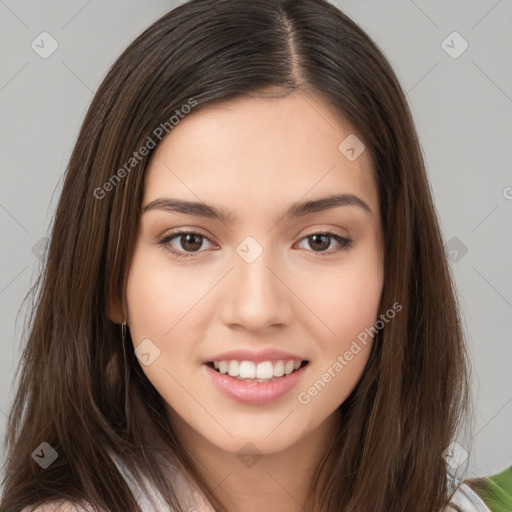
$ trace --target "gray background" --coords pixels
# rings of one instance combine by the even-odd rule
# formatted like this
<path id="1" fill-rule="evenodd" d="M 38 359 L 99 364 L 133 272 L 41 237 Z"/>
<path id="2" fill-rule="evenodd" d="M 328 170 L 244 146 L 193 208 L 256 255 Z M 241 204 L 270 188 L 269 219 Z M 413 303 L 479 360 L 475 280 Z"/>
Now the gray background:
<path id="1" fill-rule="evenodd" d="M 512 139 L 512 0 L 455 0 L 450 2 L 426 0 L 342 0 L 333 2 L 357 22 L 374 39 L 392 63 L 408 98 L 418 129 L 447 248 L 459 292 L 466 333 L 475 368 L 473 386 L 476 405 L 476 419 L 466 476 L 493 474 L 512 464 L 512 339 L 512 172 L 510 147 Z M 60 193 L 63 174 L 84 115 L 95 91 L 118 54 L 144 29 L 179 2 L 160 0 L 75 0 L 27 1 L 0 0 L 1 67 L 0 84 L 1 141 L 0 190 L 0 350 L 0 438 L 4 438 L 6 414 L 13 394 L 11 383 L 19 356 L 24 312 L 21 303 L 38 271 L 40 250 Z M 45 30 L 59 43 L 56 51 L 45 60 L 30 47 L 34 40 L 42 46 L 40 35 Z M 460 55 L 465 40 L 470 46 Z M 455 30 L 462 38 L 450 36 Z"/>

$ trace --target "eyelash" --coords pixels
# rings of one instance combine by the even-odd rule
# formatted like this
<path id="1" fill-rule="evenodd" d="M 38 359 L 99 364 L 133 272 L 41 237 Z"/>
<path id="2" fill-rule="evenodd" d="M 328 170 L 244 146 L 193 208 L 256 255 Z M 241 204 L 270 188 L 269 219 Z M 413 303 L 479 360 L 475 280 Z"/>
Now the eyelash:
<path id="1" fill-rule="evenodd" d="M 205 251 L 197 251 L 190 253 L 184 253 L 170 248 L 169 243 L 175 238 L 177 238 L 183 235 L 190 234 L 198 235 L 201 239 L 205 239 L 214 244 L 209 238 L 194 231 L 179 231 L 168 235 L 164 235 L 163 237 L 159 238 L 157 244 L 165 248 L 169 252 L 179 258 L 187 258 L 195 256 L 197 253 Z M 325 232 L 321 231 L 312 233 L 302 238 L 301 241 L 316 235 L 322 235 L 327 236 L 335 240 L 340 245 L 339 249 L 335 250 L 316 252 L 318 251 L 311 251 L 323 257 L 342 251 L 347 251 L 351 249 L 353 241 L 352 239 L 346 238 L 331 232 Z"/>

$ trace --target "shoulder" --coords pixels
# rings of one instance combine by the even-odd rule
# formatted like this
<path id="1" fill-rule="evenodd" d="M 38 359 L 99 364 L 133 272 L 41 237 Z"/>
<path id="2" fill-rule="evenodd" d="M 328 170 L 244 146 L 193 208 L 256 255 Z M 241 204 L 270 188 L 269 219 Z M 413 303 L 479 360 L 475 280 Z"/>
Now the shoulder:
<path id="1" fill-rule="evenodd" d="M 499 473 L 488 476 L 475 478 L 466 480 L 467 487 L 473 494 L 478 496 L 486 505 L 491 510 L 512 510 L 512 466 Z"/>
<path id="2" fill-rule="evenodd" d="M 451 499 L 448 507 L 444 512 L 491 512 L 485 503 L 465 482 L 462 482 L 457 488 Z"/>

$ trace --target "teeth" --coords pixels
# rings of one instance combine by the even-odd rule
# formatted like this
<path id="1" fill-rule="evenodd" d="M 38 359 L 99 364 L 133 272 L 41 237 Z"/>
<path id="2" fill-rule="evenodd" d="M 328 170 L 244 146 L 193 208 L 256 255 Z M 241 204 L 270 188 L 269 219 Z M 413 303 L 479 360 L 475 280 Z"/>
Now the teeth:
<path id="1" fill-rule="evenodd" d="M 234 377 L 239 376 L 239 362 L 235 360 L 230 360 L 228 366 L 228 372 L 230 376 Z"/>
<path id="2" fill-rule="evenodd" d="M 284 375 L 284 368 L 285 364 L 284 361 L 280 360 L 281 361 L 277 361 L 274 366 L 274 376 L 276 377 L 280 377 Z"/>
<path id="3" fill-rule="evenodd" d="M 213 362 L 214 368 L 223 374 L 228 374 L 232 377 L 237 377 L 241 379 L 254 379 L 258 381 L 262 380 L 264 381 L 271 380 L 276 377 L 280 377 L 291 374 L 294 370 L 298 370 L 303 361 L 284 360 L 272 361 L 267 361 L 256 363 L 250 361 L 222 360 Z"/>
<path id="4" fill-rule="evenodd" d="M 248 361 L 241 361 L 239 367 L 239 376 L 242 378 L 255 378 L 256 374 L 256 365 L 254 362 Z"/>
<path id="5" fill-rule="evenodd" d="M 286 375 L 291 374 L 294 369 L 294 361 L 287 361 L 286 365 L 285 363 L 285 368 L 284 370 Z"/>
<path id="6" fill-rule="evenodd" d="M 271 379 L 274 375 L 274 369 L 272 363 L 269 361 L 264 362 L 258 363 L 256 370 L 256 377 L 260 379 Z"/>

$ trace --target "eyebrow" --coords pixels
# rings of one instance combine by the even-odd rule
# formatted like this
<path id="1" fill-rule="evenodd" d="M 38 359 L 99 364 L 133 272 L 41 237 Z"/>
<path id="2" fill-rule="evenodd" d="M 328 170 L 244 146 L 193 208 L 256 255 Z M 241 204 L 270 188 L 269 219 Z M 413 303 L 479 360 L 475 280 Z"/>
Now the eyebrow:
<path id="1" fill-rule="evenodd" d="M 201 202 L 188 201 L 171 198 L 160 198 L 151 202 L 143 207 L 143 213 L 154 210 L 160 210 L 204 217 L 218 220 L 224 223 L 230 223 L 238 220 L 233 217 L 233 212 L 224 208 L 220 208 Z M 302 201 L 293 204 L 283 213 L 282 218 L 287 219 L 300 217 L 326 210 L 343 206 L 357 206 L 373 216 L 373 213 L 367 203 L 357 196 L 352 194 L 338 194 L 314 200 Z"/>

